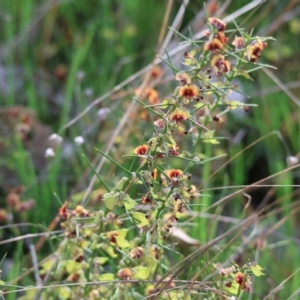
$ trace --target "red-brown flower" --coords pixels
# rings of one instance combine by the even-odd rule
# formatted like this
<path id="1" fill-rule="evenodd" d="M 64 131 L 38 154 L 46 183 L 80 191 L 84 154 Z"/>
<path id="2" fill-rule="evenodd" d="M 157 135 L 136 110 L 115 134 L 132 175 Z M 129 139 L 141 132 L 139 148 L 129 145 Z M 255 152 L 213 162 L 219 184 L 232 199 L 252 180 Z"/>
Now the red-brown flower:
<path id="1" fill-rule="evenodd" d="M 133 248 L 130 252 L 130 254 L 131 258 L 136 259 L 134 258 L 140 259 L 144 254 L 144 249 L 141 247 L 135 247 L 137 248 Z"/>
<path id="2" fill-rule="evenodd" d="M 154 79 L 161 76 L 162 74 L 162 68 L 158 66 L 154 66 L 151 71 L 151 76 L 150 74 L 151 78 L 152 78 Z"/>
<path id="3" fill-rule="evenodd" d="M 122 268 L 124 269 L 120 269 L 117 273 L 117 276 L 124 280 L 130 280 L 132 277 L 132 271 L 128 268 Z"/>
<path id="4" fill-rule="evenodd" d="M 213 119 L 212 117 L 213 121 L 215 121 L 216 123 L 220 123 L 224 120 L 222 118 L 216 115 L 214 117 L 213 115 Z"/>
<path id="5" fill-rule="evenodd" d="M 179 92 L 179 96 L 187 99 L 191 99 L 197 97 L 199 93 L 198 87 L 194 85 L 187 85 L 180 87 Z"/>
<path id="6" fill-rule="evenodd" d="M 89 215 L 89 211 L 84 208 L 83 206 L 79 205 L 75 208 L 75 210 L 76 214 L 81 217 L 88 217 Z"/>
<path id="7" fill-rule="evenodd" d="M 227 72 L 231 70 L 230 62 L 226 60 L 224 56 L 219 54 L 214 56 L 211 61 L 211 65 L 216 75 L 220 75 Z"/>
<path id="8" fill-rule="evenodd" d="M 218 50 L 221 50 L 222 49 L 224 45 L 219 39 L 215 38 L 210 41 L 206 43 L 205 42 L 204 49 L 206 51 L 210 51 L 214 52 Z"/>
<path id="9" fill-rule="evenodd" d="M 146 195 L 142 197 L 142 202 L 143 204 L 152 203 L 152 199 L 149 193 L 146 194 Z"/>
<path id="10" fill-rule="evenodd" d="M 175 156 L 179 156 L 179 152 L 173 149 L 169 149 L 169 154 Z"/>
<path id="11" fill-rule="evenodd" d="M 172 169 L 170 170 L 169 170 L 165 173 L 169 176 L 168 177 L 172 178 L 176 178 L 180 177 L 183 173 L 183 171 L 179 169 Z"/>
<path id="12" fill-rule="evenodd" d="M 61 219 L 65 221 L 66 220 L 68 219 L 68 213 L 67 209 L 68 203 L 67 200 L 62 207 L 61 206 L 58 212 L 59 215 Z"/>
<path id="13" fill-rule="evenodd" d="M 143 88 L 145 89 L 138 89 L 134 90 L 134 92 L 136 96 L 140 97 L 142 96 L 146 98 L 149 104 L 153 105 L 159 103 L 159 97 L 157 91 L 155 89 L 148 87 Z"/>
<path id="14" fill-rule="evenodd" d="M 232 43 L 233 47 L 234 45 L 236 50 L 243 49 L 245 46 L 245 41 L 243 37 L 237 37 L 237 35 Z"/>
<path id="15" fill-rule="evenodd" d="M 218 18 L 210 17 L 209 19 L 208 17 L 208 22 L 214 26 L 214 27 L 218 29 L 218 31 L 224 31 L 226 28 L 226 23 L 219 19 Z"/>
<path id="16" fill-rule="evenodd" d="M 253 44 L 248 46 L 246 52 L 246 54 L 248 58 L 251 62 L 256 62 L 261 55 L 261 51 L 267 46 L 267 43 L 263 42 L 257 42 Z"/>
<path id="17" fill-rule="evenodd" d="M 236 282 L 241 285 L 243 285 L 245 281 L 245 276 L 242 272 L 238 272 L 237 274 L 236 272 L 235 278 Z"/>
<path id="18" fill-rule="evenodd" d="M 225 36 L 224 32 L 219 31 L 215 36 L 215 38 L 217 38 L 219 40 L 224 44 L 226 44 L 228 42 L 228 38 Z"/>
<path id="19" fill-rule="evenodd" d="M 181 86 L 189 85 L 191 82 L 191 78 L 187 73 L 183 72 L 184 73 L 180 73 L 176 74 L 175 78 Z"/>
<path id="20" fill-rule="evenodd" d="M 152 170 L 151 175 L 154 180 L 158 179 L 157 178 L 157 175 L 158 173 L 156 168 Z"/>
<path id="21" fill-rule="evenodd" d="M 154 120 L 154 125 L 159 129 L 164 129 L 165 127 L 165 121 L 163 119 L 159 119 L 155 121 Z"/>
<path id="22" fill-rule="evenodd" d="M 185 112 L 178 109 L 176 110 L 172 113 L 170 115 L 170 119 L 171 121 L 175 121 L 177 125 L 178 124 L 179 124 L 184 120 L 188 119 L 188 115 Z"/>
<path id="23" fill-rule="evenodd" d="M 7 220 L 7 215 L 8 217 L 6 210 L 2 209 L 0 209 L 0 223 L 1 223 Z"/>
<path id="24" fill-rule="evenodd" d="M 109 231 L 111 232 L 107 232 L 106 235 L 110 242 L 115 243 L 116 243 L 116 236 L 120 236 L 119 235 L 118 231 Z"/>
<path id="25" fill-rule="evenodd" d="M 149 148 L 149 146 L 147 145 L 140 145 L 142 146 L 137 146 L 139 147 L 135 148 L 134 153 L 138 155 L 145 155 L 147 152 Z"/>

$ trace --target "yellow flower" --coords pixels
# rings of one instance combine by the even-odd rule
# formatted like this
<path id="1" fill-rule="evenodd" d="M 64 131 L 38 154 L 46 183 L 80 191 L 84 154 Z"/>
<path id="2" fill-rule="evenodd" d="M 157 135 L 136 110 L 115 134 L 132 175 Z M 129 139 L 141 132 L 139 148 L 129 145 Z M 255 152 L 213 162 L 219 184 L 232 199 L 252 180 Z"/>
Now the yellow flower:
<path id="1" fill-rule="evenodd" d="M 204 50 L 207 51 L 211 51 L 216 52 L 214 51 L 220 50 L 222 49 L 224 45 L 219 39 L 215 38 L 205 44 L 204 46 Z"/>
<path id="2" fill-rule="evenodd" d="M 218 31 L 224 31 L 226 28 L 226 23 L 219 19 L 214 17 L 210 17 L 209 19 L 208 17 L 208 22 L 218 29 Z"/>
<path id="3" fill-rule="evenodd" d="M 186 85 L 181 87 L 180 86 L 179 92 L 179 96 L 187 99 L 191 99 L 197 97 L 199 93 L 198 88 L 197 86 L 193 85 Z"/>
<path id="4" fill-rule="evenodd" d="M 137 146 L 139 147 L 135 148 L 134 153 L 138 155 L 145 155 L 147 152 L 149 148 L 149 146 L 147 145 L 143 145 L 141 146 Z"/>
<path id="5" fill-rule="evenodd" d="M 170 119 L 171 121 L 175 121 L 177 123 L 175 124 L 180 124 L 182 121 L 187 119 L 188 117 L 188 116 L 185 112 L 178 109 L 176 110 L 172 113 L 170 115 Z"/>

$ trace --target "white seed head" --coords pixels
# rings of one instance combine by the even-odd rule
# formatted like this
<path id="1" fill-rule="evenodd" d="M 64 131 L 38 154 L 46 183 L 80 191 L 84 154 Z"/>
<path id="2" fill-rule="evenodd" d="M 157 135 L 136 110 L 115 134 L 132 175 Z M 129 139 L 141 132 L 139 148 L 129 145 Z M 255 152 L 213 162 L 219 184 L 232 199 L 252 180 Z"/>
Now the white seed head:
<path id="1" fill-rule="evenodd" d="M 74 142 L 78 145 L 80 145 L 84 143 L 85 141 L 83 137 L 82 136 L 78 136 L 74 138 Z"/>
<path id="2" fill-rule="evenodd" d="M 50 135 L 48 139 L 52 142 L 50 143 L 53 143 L 54 146 L 58 146 L 61 145 L 62 141 L 63 143 L 63 138 L 57 134 L 55 133 L 54 133 Z"/>
<path id="3" fill-rule="evenodd" d="M 84 95 L 87 97 L 89 97 L 93 95 L 93 93 L 94 93 L 92 88 L 86 88 L 84 91 Z"/>
<path id="4" fill-rule="evenodd" d="M 85 76 L 85 73 L 82 71 L 78 71 L 78 73 L 76 75 L 78 81 L 81 82 Z"/>
<path id="5" fill-rule="evenodd" d="M 292 166 L 297 164 L 299 161 L 298 157 L 294 156 L 289 156 L 286 158 L 287 164 L 288 166 Z"/>
<path id="6" fill-rule="evenodd" d="M 110 108 L 105 107 L 100 109 L 99 109 L 97 113 L 97 116 L 100 121 L 104 120 L 106 119 L 108 114 L 111 112 Z"/>
<path id="7" fill-rule="evenodd" d="M 51 148 L 47 148 L 45 152 L 45 157 L 47 158 L 56 156 L 55 155 L 55 153 L 53 149 Z"/>

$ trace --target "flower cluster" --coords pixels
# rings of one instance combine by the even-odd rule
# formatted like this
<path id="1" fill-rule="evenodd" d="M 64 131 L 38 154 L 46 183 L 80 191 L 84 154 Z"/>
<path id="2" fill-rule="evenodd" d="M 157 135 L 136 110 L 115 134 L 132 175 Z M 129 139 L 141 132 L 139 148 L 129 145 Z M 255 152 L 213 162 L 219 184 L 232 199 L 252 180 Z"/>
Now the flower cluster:
<path id="1" fill-rule="evenodd" d="M 251 282 L 251 276 L 253 275 L 258 277 L 264 275 L 261 267 L 257 263 L 253 262 L 249 262 L 241 267 L 235 264 L 230 267 L 226 268 L 221 268 L 219 264 L 215 264 L 214 267 L 218 269 L 219 273 L 222 277 L 222 281 L 218 283 L 221 285 L 225 285 L 225 289 L 234 295 L 238 296 L 244 291 L 250 293 L 252 285 Z"/>
<path id="2" fill-rule="evenodd" d="M 52 274 L 55 279 L 64 279 L 72 282 L 117 280 L 127 284 L 118 286 L 118 297 L 123 297 L 127 293 L 128 287 L 135 288 L 133 280 L 157 280 L 162 273 L 166 273 L 165 283 L 154 284 L 140 283 L 139 293 L 149 296 L 164 289 L 174 289 L 176 285 L 173 277 L 166 281 L 170 274 L 165 271 L 172 267 L 168 262 L 166 251 L 165 240 L 170 243 L 181 222 L 187 218 L 192 204 L 201 205 L 201 194 L 199 189 L 193 184 L 192 180 L 200 181 L 199 175 L 192 178 L 193 167 L 206 162 L 201 150 L 204 144 L 215 144 L 220 143 L 215 135 L 216 125 L 223 120 L 222 115 L 233 109 L 244 109 L 246 105 L 230 98 L 232 91 L 238 88 L 232 81 L 237 76 L 249 76 L 244 68 L 252 63 L 256 63 L 266 45 L 267 38 L 252 37 L 239 29 L 241 36 L 235 37 L 231 44 L 226 32 L 227 24 L 216 18 L 208 18 L 209 30 L 206 35 L 206 40 L 198 47 L 199 43 L 183 56 L 184 69 L 174 72 L 174 81 L 176 86 L 170 94 L 163 98 L 155 87 L 155 82 L 162 74 L 161 68 L 155 68 L 148 74 L 149 86 L 134 89 L 135 99 L 142 105 L 138 115 L 142 122 L 152 122 L 153 133 L 144 133 L 146 138 L 139 146 L 133 147 L 127 157 L 133 159 L 130 171 L 124 168 L 127 174 L 112 186 L 107 186 L 101 197 L 101 206 L 99 211 L 91 212 L 77 203 L 71 210 L 66 202 L 59 210 L 59 215 L 66 240 L 59 249 L 65 256 L 64 262 L 59 265 L 59 270 Z M 251 292 L 251 275 L 261 271 L 259 266 L 253 263 L 240 267 L 235 265 L 226 269 L 219 269 L 223 279 L 221 288 L 232 295 L 237 295 L 242 291 Z M 101 298 L 105 299 L 113 297 L 114 291 L 106 286 L 99 288 L 91 285 L 87 289 L 91 299 Z M 76 294 L 82 296 L 86 291 L 79 285 Z M 50 266 L 44 265 L 41 272 L 46 273 Z M 176 291 L 177 299 L 184 295 Z M 199 245 L 198 241 L 192 245 Z"/>

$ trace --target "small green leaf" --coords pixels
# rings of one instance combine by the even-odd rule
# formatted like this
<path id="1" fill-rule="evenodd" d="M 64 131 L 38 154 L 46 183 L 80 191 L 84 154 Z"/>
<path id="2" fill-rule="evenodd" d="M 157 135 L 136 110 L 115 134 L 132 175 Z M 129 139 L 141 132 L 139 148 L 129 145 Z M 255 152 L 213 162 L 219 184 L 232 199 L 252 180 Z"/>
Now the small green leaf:
<path id="1" fill-rule="evenodd" d="M 220 143 L 214 138 L 214 130 L 210 130 L 212 131 L 208 131 L 204 133 L 201 137 L 203 142 L 206 143 L 216 144 Z"/>
<path id="2" fill-rule="evenodd" d="M 208 138 L 213 138 L 214 136 L 214 130 L 209 130 L 211 131 L 206 131 L 203 135 L 202 133 L 202 137 L 203 139 Z"/>
<path id="3" fill-rule="evenodd" d="M 108 257 L 95 257 L 93 260 L 94 263 L 100 265 L 104 265 L 109 259 Z"/>
<path id="4" fill-rule="evenodd" d="M 258 277 L 264 275 L 263 271 L 262 273 L 263 268 L 257 264 L 256 263 L 252 263 L 250 267 L 250 268 L 254 275 Z"/>
<path id="5" fill-rule="evenodd" d="M 104 195 L 103 199 L 106 207 L 110 210 L 112 210 L 114 207 L 118 199 L 118 193 L 114 194 L 108 193 Z"/>
<path id="6" fill-rule="evenodd" d="M 53 267 L 54 263 L 57 263 L 57 260 L 53 258 L 54 259 L 49 259 L 49 260 L 42 264 L 42 267 L 44 271 L 49 272 Z"/>
<path id="7" fill-rule="evenodd" d="M 123 237 L 124 239 L 126 237 L 128 230 L 129 229 L 122 228 L 124 229 L 120 229 L 118 232 L 119 236 Z"/>
<path id="8" fill-rule="evenodd" d="M 116 239 L 116 243 L 119 247 L 123 249 L 125 248 L 129 248 L 131 245 L 132 244 L 125 239 L 125 238 L 118 236 L 116 236 L 115 239 Z"/>
<path id="9" fill-rule="evenodd" d="M 175 140 L 170 136 L 168 138 L 171 143 L 173 149 L 176 149 L 177 144 Z"/>
<path id="10" fill-rule="evenodd" d="M 146 258 L 146 261 L 150 271 L 150 274 L 154 274 L 158 264 L 158 261 L 152 256 L 150 256 Z"/>
<path id="11" fill-rule="evenodd" d="M 165 109 L 171 105 L 174 105 L 175 104 L 175 100 L 172 98 L 166 98 L 166 100 L 165 98 L 159 106 L 161 109 Z"/>
<path id="12" fill-rule="evenodd" d="M 150 274 L 150 268 L 148 267 L 138 266 L 133 269 L 134 271 L 134 276 L 136 279 L 145 280 L 149 278 Z"/>
<path id="13" fill-rule="evenodd" d="M 145 226 L 149 224 L 149 220 L 144 216 L 146 215 L 140 212 L 133 212 L 131 213 L 134 219 L 139 222 L 141 226 Z"/>
<path id="14" fill-rule="evenodd" d="M 197 62 L 196 63 L 195 59 L 191 58 L 186 58 L 185 60 L 184 58 L 183 64 L 186 66 L 191 66 L 196 64 Z"/>
<path id="15" fill-rule="evenodd" d="M 232 281 L 230 286 L 225 286 L 225 290 L 229 292 L 234 295 L 237 295 L 239 291 L 240 285 L 234 280 Z"/>
<path id="16" fill-rule="evenodd" d="M 67 260 L 65 263 L 66 272 L 70 274 L 74 273 L 81 269 L 82 269 L 82 264 L 72 260 Z"/>
<path id="17" fill-rule="evenodd" d="M 61 287 L 58 287 L 57 289 L 57 293 L 60 297 L 62 299 L 69 299 L 71 296 L 71 289 L 65 286 Z"/>
<path id="18" fill-rule="evenodd" d="M 228 109 L 230 110 L 239 109 L 237 108 L 241 108 L 245 105 L 244 104 L 240 102 L 235 100 L 230 100 L 232 101 L 226 101 L 227 106 L 228 104 Z"/>
<path id="19" fill-rule="evenodd" d="M 101 273 L 98 277 L 97 275 L 97 279 L 100 281 L 110 281 L 114 280 L 114 274 L 110 273 L 106 273 L 102 274 Z"/>
<path id="20" fill-rule="evenodd" d="M 123 177 L 117 184 L 115 188 L 115 190 L 120 191 L 123 189 L 124 184 L 128 181 L 128 177 Z"/>
<path id="21" fill-rule="evenodd" d="M 35 298 L 37 293 L 36 288 L 35 286 L 31 286 L 29 285 L 26 287 L 30 289 L 26 291 L 25 289 L 25 294 L 22 296 L 17 298 L 20 300 L 24 300 L 33 299 Z"/>
<path id="22" fill-rule="evenodd" d="M 236 70 L 235 75 L 235 77 L 240 75 L 241 76 L 245 77 L 247 79 L 252 81 L 253 80 L 249 73 L 245 70 L 241 69 L 237 69 L 239 70 Z"/>
<path id="23" fill-rule="evenodd" d="M 114 252 L 114 248 L 111 246 L 103 246 L 100 248 L 104 248 L 103 249 L 111 258 L 115 258 L 119 256 Z"/>
<path id="24" fill-rule="evenodd" d="M 202 141 L 205 143 L 215 144 L 219 144 L 219 142 L 215 139 L 203 139 Z"/>
<path id="25" fill-rule="evenodd" d="M 127 195 L 124 202 L 124 205 L 127 211 L 129 211 L 135 208 L 136 204 L 136 202 Z"/>

